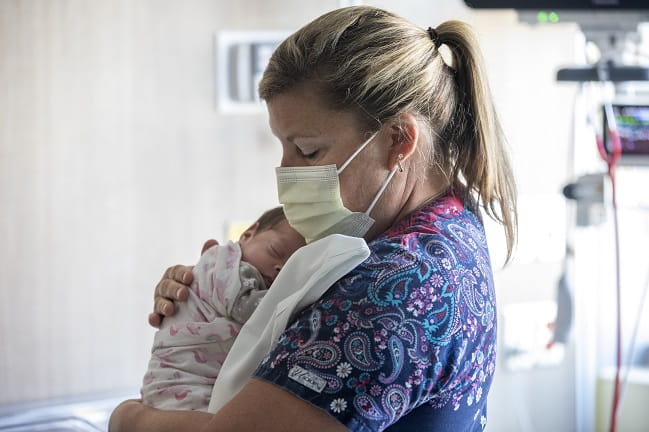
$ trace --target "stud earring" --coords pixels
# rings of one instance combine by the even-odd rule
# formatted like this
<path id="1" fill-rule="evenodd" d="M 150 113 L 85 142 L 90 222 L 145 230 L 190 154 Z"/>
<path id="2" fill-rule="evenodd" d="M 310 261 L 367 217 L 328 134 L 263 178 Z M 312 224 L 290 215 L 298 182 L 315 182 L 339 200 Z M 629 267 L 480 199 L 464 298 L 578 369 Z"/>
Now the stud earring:
<path id="1" fill-rule="evenodd" d="M 399 172 L 403 172 L 404 171 L 402 165 L 401 166 L 401 161 L 403 158 L 403 154 L 399 154 L 398 157 L 397 163 L 399 171 Z"/>

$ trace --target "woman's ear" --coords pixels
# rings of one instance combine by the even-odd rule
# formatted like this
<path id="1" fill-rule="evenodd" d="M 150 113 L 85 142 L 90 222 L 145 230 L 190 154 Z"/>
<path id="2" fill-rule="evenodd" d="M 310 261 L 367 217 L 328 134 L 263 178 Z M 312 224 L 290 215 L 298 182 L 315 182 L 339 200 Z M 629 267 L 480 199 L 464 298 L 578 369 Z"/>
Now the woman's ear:
<path id="1" fill-rule="evenodd" d="M 390 124 L 390 134 L 392 142 L 389 153 L 388 160 L 388 167 L 391 171 L 396 166 L 405 162 L 414 152 L 417 146 L 419 135 L 419 124 L 414 115 L 407 113 L 403 113 Z"/>
<path id="2" fill-rule="evenodd" d="M 256 222 L 255 223 L 246 229 L 240 236 L 239 241 L 242 242 L 246 242 L 252 238 L 256 233 L 258 229 L 260 223 Z"/>

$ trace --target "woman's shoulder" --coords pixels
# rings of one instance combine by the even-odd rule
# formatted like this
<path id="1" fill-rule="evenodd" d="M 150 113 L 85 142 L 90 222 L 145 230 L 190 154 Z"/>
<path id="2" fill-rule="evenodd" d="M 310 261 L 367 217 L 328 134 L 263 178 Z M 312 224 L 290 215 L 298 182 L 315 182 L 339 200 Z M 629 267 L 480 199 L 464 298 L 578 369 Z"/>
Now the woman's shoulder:
<path id="1" fill-rule="evenodd" d="M 462 200 L 453 194 L 433 202 L 421 208 L 397 223 L 377 238 L 368 244 L 371 252 L 370 258 L 363 264 L 372 268 L 379 266 L 393 267 L 395 263 L 422 265 L 421 262 L 444 262 L 447 268 L 450 260 L 457 264 L 467 265 L 482 258 L 488 259 L 488 253 L 485 233 L 480 218 L 474 212 L 464 205 Z"/>
<path id="2" fill-rule="evenodd" d="M 280 338 L 275 349 L 263 362 L 256 375 L 276 383 L 325 410 L 351 429 L 358 424 L 368 425 L 365 430 L 381 430 L 401 418 L 406 411 L 417 407 L 439 425 L 460 423 L 463 430 L 475 415 L 482 416 L 484 405 L 483 393 L 487 392 L 493 375 L 495 356 L 495 297 L 486 247 L 478 218 L 453 199 L 442 203 L 433 203 L 412 214 L 406 223 L 400 223 L 369 244 L 371 254 L 365 261 L 336 283 L 316 302 L 304 310 Z M 290 376 L 299 372 L 307 374 L 322 383 L 324 389 L 316 395 Z"/>
<path id="3" fill-rule="evenodd" d="M 459 287 L 469 287 L 469 291 L 477 290 L 483 295 L 489 295 L 493 289 L 493 278 L 487 244 L 482 225 L 476 215 L 462 205 L 460 200 L 452 198 L 432 203 L 411 215 L 408 221 L 402 222 L 368 244 L 371 253 L 367 259 L 338 282 L 335 289 L 327 294 L 333 298 L 339 297 L 380 308 L 394 308 L 400 312 L 415 318 L 429 314 L 431 310 L 453 306 L 449 311 L 457 313 L 456 306 L 473 298 L 469 296 L 457 296 L 453 294 Z M 451 329 L 438 326 L 435 332 L 439 337 L 438 342 L 444 343 L 452 333 Z M 478 314 L 484 313 L 481 307 L 476 310 Z"/>

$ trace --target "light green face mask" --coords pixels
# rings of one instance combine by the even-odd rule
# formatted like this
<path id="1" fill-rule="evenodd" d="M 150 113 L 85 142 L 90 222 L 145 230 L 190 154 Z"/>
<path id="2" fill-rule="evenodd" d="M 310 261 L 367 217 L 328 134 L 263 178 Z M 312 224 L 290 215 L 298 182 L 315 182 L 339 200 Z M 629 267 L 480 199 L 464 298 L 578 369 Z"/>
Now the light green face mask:
<path id="1" fill-rule="evenodd" d="M 339 175 L 360 152 L 374 139 L 378 132 L 376 132 L 355 151 L 338 170 L 335 164 L 309 167 L 276 167 L 276 172 L 279 202 L 284 205 L 284 211 L 290 225 L 304 237 L 307 244 L 331 234 L 342 234 L 354 237 L 363 237 L 375 222 L 370 216 L 371 212 L 398 168 L 392 170 L 382 184 L 374 199 L 365 212 L 352 212 L 344 206 L 340 194 Z"/>

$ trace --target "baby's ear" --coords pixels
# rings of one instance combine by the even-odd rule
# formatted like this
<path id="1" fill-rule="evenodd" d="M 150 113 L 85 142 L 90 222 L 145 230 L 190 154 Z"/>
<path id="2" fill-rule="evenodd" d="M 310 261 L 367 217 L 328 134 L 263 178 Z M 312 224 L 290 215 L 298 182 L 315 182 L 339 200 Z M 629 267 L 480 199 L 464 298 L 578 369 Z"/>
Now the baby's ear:
<path id="1" fill-rule="evenodd" d="M 245 230 L 240 236 L 239 241 L 245 241 L 251 239 L 255 235 L 257 231 L 259 226 L 259 222 L 255 222 L 255 223 Z"/>

